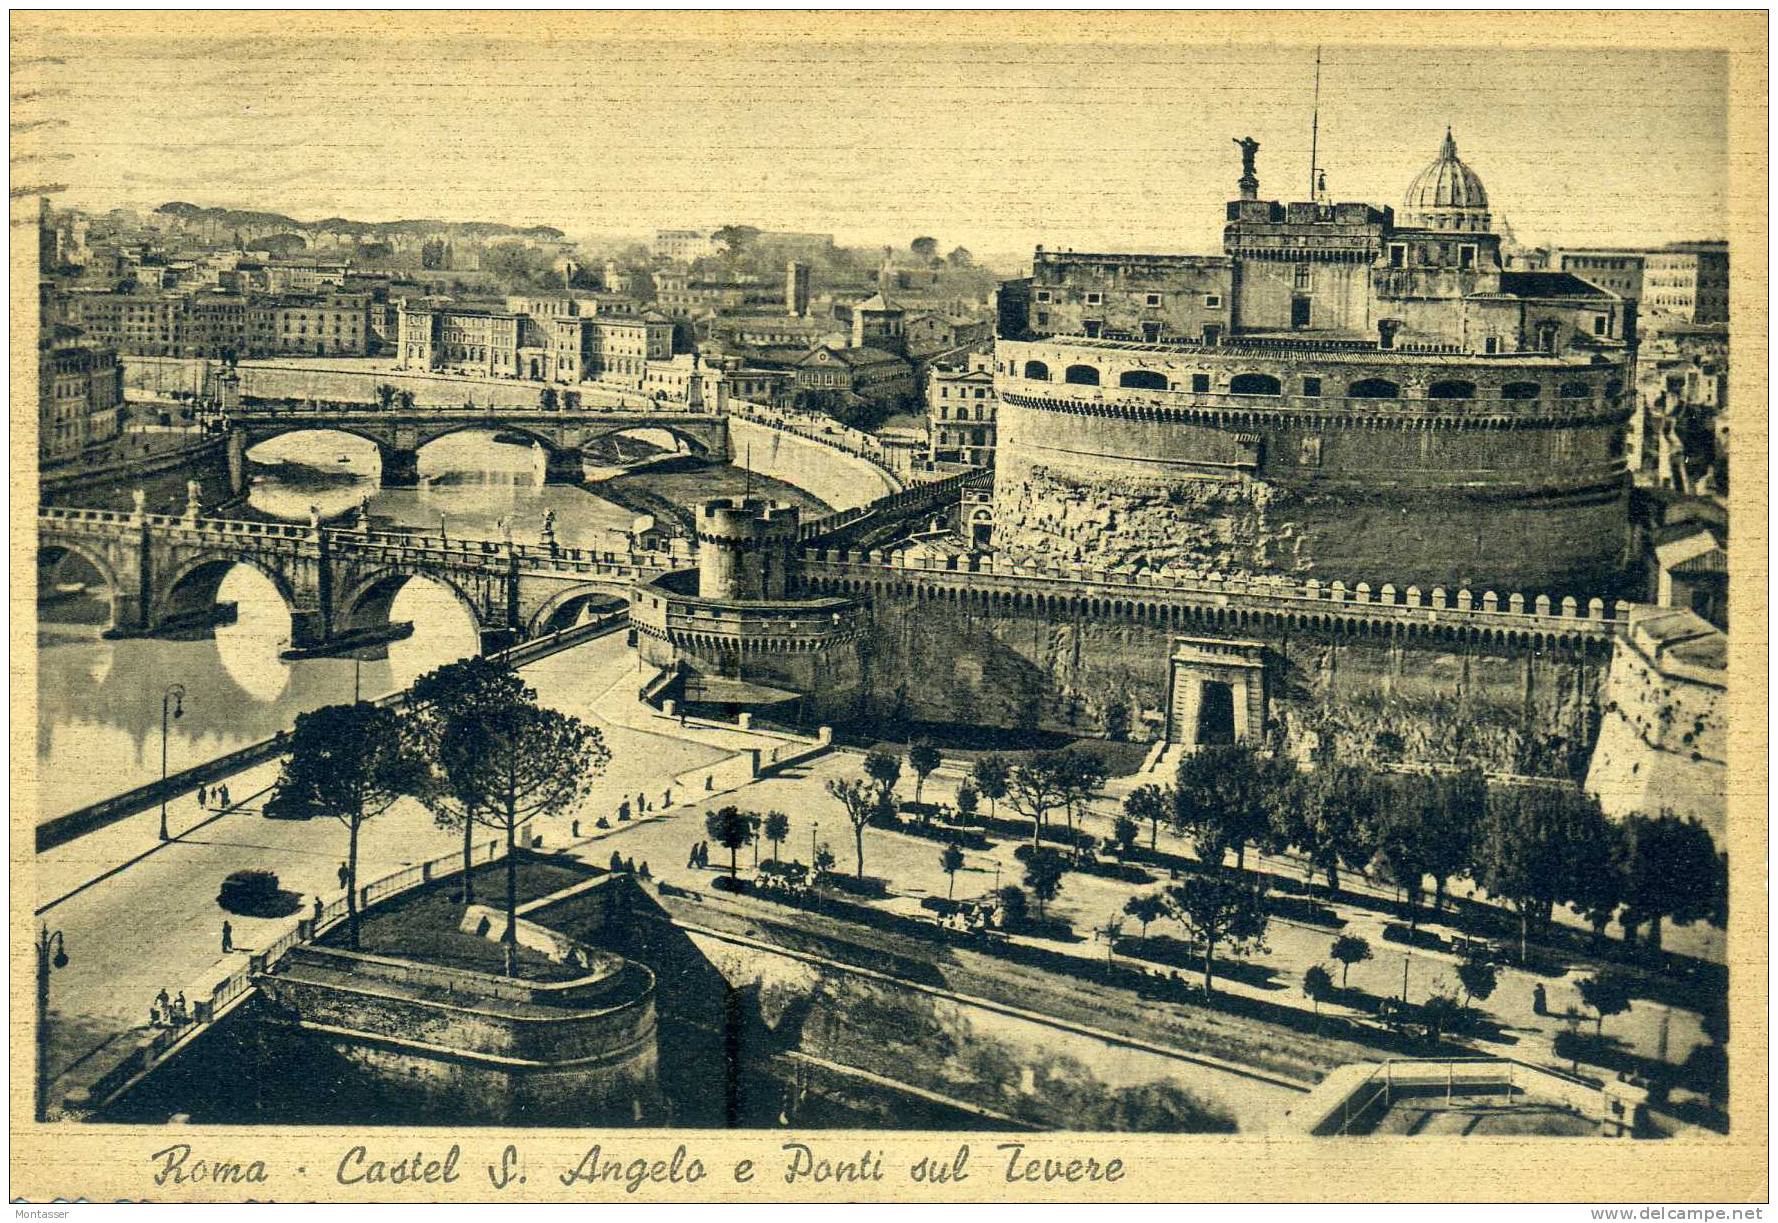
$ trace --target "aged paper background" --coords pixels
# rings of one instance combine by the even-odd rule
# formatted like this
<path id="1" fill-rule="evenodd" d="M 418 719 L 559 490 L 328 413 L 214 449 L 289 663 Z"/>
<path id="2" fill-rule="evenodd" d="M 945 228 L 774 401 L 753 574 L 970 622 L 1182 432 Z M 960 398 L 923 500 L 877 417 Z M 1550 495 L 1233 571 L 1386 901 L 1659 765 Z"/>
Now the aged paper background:
<path id="1" fill-rule="evenodd" d="M 511 37 L 536 42 L 647 28 L 663 38 L 721 33 L 738 57 L 756 33 L 889 44 L 941 37 L 1116 43 L 1195 41 L 1419 47 L 1620 47 L 1726 49 L 1730 54 L 1730 235 L 1735 272 L 1732 294 L 1735 568 L 1732 579 L 1731 861 L 1733 868 L 1729 955 L 1733 986 L 1733 1119 L 1731 1136 L 1710 1142 L 1304 1140 L 1108 1135 L 1021 1135 L 1030 1156 L 1121 1158 L 1129 1171 L 1117 1184 L 1006 1184 L 995 1135 L 795 1134 L 832 1158 L 879 1150 L 886 1176 L 875 1186 L 785 1186 L 780 1132 L 352 1131 L 322 1127 L 291 1132 L 36 1125 L 30 1120 L 33 898 L 33 624 L 35 247 L 29 222 L 54 165 L 14 167 L 12 218 L 12 799 L 12 1193 L 15 1200 L 88 1199 L 214 1200 L 227 1189 L 152 1184 L 148 1154 L 180 1139 L 227 1159 L 265 1159 L 271 1180 L 251 1196 L 284 1200 L 625 1200 L 613 1186 L 564 1189 L 557 1178 L 595 1141 L 624 1156 L 668 1157 L 680 1143 L 709 1171 L 699 1184 L 643 1188 L 632 1200 L 1599 1200 L 1616 1203 L 1764 1200 L 1766 1196 L 1766 703 L 1765 576 L 1767 63 L 1763 13 L 1375 13 L 986 13 L 650 14 L 14 13 L 14 150 L 28 150 L 46 134 L 20 122 L 19 56 L 77 52 L 83 35 L 190 27 L 254 36 L 351 30 L 391 41 L 440 36 L 486 38 L 490 57 Z M 393 1159 L 461 1144 L 461 1178 L 450 1185 L 344 1188 L 331 1175 L 347 1147 L 361 1141 Z M 939 1188 L 912 1183 L 906 1171 L 921 1156 L 947 1157 L 966 1139 L 974 1152 L 971 1179 Z M 484 1170 L 513 1142 L 529 1175 L 496 1193 Z M 740 1159 L 756 1161 L 751 1181 L 739 1184 L 732 1170 Z M 192 181 L 185 196 L 202 200 L 205 184 Z M 452 140 L 495 134 L 455 131 Z"/>

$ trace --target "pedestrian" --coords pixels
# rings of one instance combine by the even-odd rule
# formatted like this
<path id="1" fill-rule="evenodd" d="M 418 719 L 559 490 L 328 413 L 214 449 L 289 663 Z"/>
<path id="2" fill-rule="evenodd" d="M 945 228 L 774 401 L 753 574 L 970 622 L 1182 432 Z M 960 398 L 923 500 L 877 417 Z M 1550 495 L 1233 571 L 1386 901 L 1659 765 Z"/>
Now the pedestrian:
<path id="1" fill-rule="evenodd" d="M 644 880 L 648 880 L 652 878 L 649 866 L 647 861 L 643 860 L 639 868 L 639 877 Z"/>
<path id="2" fill-rule="evenodd" d="M 343 861 L 339 866 L 337 874 L 340 889 L 345 889 L 348 885 L 350 878 L 350 872 L 347 864 Z"/>
<path id="3" fill-rule="evenodd" d="M 313 921 L 317 926 L 321 922 L 323 914 L 323 902 L 318 895 L 314 898 L 313 905 Z"/>
<path id="4" fill-rule="evenodd" d="M 180 990 L 172 1005 L 172 1021 L 175 1026 L 182 1025 L 187 1022 L 187 1006 L 184 994 Z"/>
<path id="5" fill-rule="evenodd" d="M 571 823 L 571 836 L 578 839 L 580 835 L 580 820 L 574 819 Z"/>
<path id="6" fill-rule="evenodd" d="M 201 808 L 205 807 L 207 794 L 206 785 L 200 784 L 197 788 L 197 800 Z"/>
<path id="7" fill-rule="evenodd" d="M 1547 993 L 1544 985 L 1540 982 L 1534 985 L 1533 992 L 1533 1008 L 1536 1015 L 1543 1016 L 1547 1014 Z"/>
<path id="8" fill-rule="evenodd" d="M 625 872 L 632 875 L 636 875 L 636 864 L 633 857 L 625 858 L 624 865 Z"/>
<path id="9" fill-rule="evenodd" d="M 228 787 L 226 783 L 220 787 L 221 801 L 221 808 L 226 809 L 231 805 Z"/>
<path id="10" fill-rule="evenodd" d="M 609 868 L 612 873 L 620 873 L 623 869 L 623 863 L 621 855 L 614 849 L 610 859 Z"/>
<path id="11" fill-rule="evenodd" d="M 232 925 L 225 919 L 221 928 L 221 944 L 223 953 L 228 954 L 234 951 Z"/>
<path id="12" fill-rule="evenodd" d="M 697 844 L 694 842 L 688 853 L 688 858 L 687 865 L 688 869 L 697 867 Z"/>
<path id="13" fill-rule="evenodd" d="M 160 1024 L 170 1024 L 171 1020 L 169 995 L 163 987 L 155 999 L 151 1012 L 157 1017 L 156 1022 Z"/>

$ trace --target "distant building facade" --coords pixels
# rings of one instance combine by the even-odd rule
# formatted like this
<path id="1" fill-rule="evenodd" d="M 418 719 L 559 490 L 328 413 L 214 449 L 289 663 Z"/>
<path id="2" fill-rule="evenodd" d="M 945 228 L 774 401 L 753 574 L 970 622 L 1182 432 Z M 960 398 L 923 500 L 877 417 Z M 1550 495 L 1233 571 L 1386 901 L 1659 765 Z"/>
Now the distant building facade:
<path id="1" fill-rule="evenodd" d="M 926 388 L 928 458 L 934 463 L 958 463 L 988 467 L 994 460 L 996 401 L 994 386 L 994 358 L 991 349 L 965 352 L 932 364 L 928 369 Z"/>
<path id="2" fill-rule="evenodd" d="M 115 351 L 98 345 L 70 342 L 51 342 L 39 348 L 38 395 L 39 461 L 49 463 L 77 457 L 88 449 L 119 437 L 122 430 L 123 373 Z"/>

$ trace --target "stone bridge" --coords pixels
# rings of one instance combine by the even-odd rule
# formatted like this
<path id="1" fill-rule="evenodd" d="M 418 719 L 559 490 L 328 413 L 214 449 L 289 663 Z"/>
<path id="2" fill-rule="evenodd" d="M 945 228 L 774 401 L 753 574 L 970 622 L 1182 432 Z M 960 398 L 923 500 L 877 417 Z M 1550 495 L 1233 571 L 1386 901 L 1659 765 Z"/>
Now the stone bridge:
<path id="1" fill-rule="evenodd" d="M 267 576 L 282 596 L 292 616 L 291 648 L 320 649 L 348 634 L 386 627 L 395 595 L 410 578 L 420 575 L 448 588 L 472 616 L 486 648 L 503 646 L 562 626 L 595 598 L 627 600 L 633 583 L 691 565 L 689 553 L 623 553 L 298 525 L 85 509 L 45 507 L 38 510 L 39 567 L 76 555 L 97 571 L 108 588 L 113 636 L 151 635 L 210 615 L 223 579 L 234 565 L 245 565 Z"/>
<path id="2" fill-rule="evenodd" d="M 695 454 L 719 461 L 731 457 L 727 415 L 663 405 L 658 411 L 609 408 L 576 410 L 379 408 L 371 406 L 328 405 L 313 409 L 254 405 L 228 411 L 230 484 L 238 492 L 245 479 L 245 453 L 259 443 L 295 431 L 322 430 L 352 434 L 377 445 L 384 487 L 411 487 L 418 483 L 418 452 L 424 445 L 454 433 L 470 430 L 502 432 L 528 438 L 545 451 L 547 483 L 575 483 L 582 478 L 582 448 L 610 435 L 645 429 L 664 430 Z"/>

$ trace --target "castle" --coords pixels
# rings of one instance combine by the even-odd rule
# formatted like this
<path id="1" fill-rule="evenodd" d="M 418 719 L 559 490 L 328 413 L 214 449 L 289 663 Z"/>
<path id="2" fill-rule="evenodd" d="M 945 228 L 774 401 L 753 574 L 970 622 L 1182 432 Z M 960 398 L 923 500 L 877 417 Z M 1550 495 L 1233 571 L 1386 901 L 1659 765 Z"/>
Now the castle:
<path id="1" fill-rule="evenodd" d="M 1401 213 L 1363 203 L 1260 200 L 1251 140 L 1219 256 L 1095 254 L 1036 250 L 1032 277 L 1001 286 L 995 380 L 999 403 L 994 549 L 1008 560 L 1174 577 L 1217 571 L 1608 596 L 1618 592 L 1629 540 L 1627 443 L 1633 306 L 1570 274 L 1506 270 L 1483 184 L 1447 135 L 1437 156 L 1408 188 Z"/>
<path id="2" fill-rule="evenodd" d="M 1002 285 L 993 369 L 1001 416 L 987 547 L 976 500 L 953 548 L 824 528 L 800 532 L 763 504 L 707 507 L 699 547 L 720 590 L 693 591 L 688 573 L 639 586 L 632 612 L 645 660 L 691 701 L 786 704 L 793 692 L 833 717 L 1047 729 L 1153 740 L 1156 777 L 1194 746 L 1266 736 L 1294 756 L 1408 765 L 1475 763 L 1495 774 L 1570 779 L 1631 809 L 1636 778 L 1660 773 L 1689 813 L 1721 827 L 1720 666 L 1684 662 L 1721 647 L 1626 603 L 1630 476 L 1625 455 L 1634 305 L 1572 275 L 1506 269 L 1484 186 L 1450 137 L 1408 190 L 1402 213 L 1362 203 L 1261 201 L 1249 141 L 1220 256 L 1084 254 L 1038 250 L 1032 276 Z M 1661 728 L 1680 719 L 1693 741 L 1668 743 Z"/>

